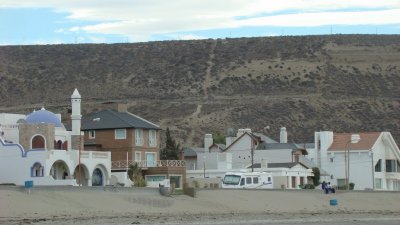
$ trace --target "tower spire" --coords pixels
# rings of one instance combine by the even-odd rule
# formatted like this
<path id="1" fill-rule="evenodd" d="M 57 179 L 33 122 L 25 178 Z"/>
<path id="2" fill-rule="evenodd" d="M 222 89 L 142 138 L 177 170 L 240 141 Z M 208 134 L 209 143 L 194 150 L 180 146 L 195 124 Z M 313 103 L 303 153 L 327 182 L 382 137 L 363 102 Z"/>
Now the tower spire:
<path id="1" fill-rule="evenodd" d="M 76 88 L 75 89 L 72 95 L 71 96 L 71 100 L 72 112 L 71 116 L 72 124 L 72 135 L 80 135 L 81 127 L 81 117 L 82 119 L 81 110 L 81 96 Z"/>

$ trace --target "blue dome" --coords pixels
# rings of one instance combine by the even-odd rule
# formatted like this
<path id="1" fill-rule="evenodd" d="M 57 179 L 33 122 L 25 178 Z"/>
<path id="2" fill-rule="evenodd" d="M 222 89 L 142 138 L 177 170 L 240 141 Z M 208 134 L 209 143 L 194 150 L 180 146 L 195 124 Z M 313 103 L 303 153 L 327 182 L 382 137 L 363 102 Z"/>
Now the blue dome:
<path id="1" fill-rule="evenodd" d="M 55 127 L 62 127 L 62 125 L 60 119 L 53 113 L 42 108 L 41 110 L 35 111 L 26 116 L 26 122 L 30 124 L 43 123 L 51 123 L 55 125 Z"/>

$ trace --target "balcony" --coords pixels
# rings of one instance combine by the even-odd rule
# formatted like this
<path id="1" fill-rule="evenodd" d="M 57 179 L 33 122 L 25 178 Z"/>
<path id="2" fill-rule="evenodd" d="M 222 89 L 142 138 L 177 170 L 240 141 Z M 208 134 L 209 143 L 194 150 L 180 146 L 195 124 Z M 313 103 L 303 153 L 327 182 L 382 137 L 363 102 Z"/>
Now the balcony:
<path id="1" fill-rule="evenodd" d="M 387 172 L 386 175 L 386 177 L 384 178 L 389 179 L 393 179 L 400 180 L 400 173 L 396 172 Z"/>
<path id="2" fill-rule="evenodd" d="M 124 160 L 122 161 L 112 161 L 112 170 L 122 169 L 124 170 L 128 169 L 129 165 L 133 165 L 133 164 L 137 163 L 140 168 L 145 169 L 151 167 L 185 167 L 186 165 L 184 160 L 169 160 L 149 161 L 128 161 Z"/>

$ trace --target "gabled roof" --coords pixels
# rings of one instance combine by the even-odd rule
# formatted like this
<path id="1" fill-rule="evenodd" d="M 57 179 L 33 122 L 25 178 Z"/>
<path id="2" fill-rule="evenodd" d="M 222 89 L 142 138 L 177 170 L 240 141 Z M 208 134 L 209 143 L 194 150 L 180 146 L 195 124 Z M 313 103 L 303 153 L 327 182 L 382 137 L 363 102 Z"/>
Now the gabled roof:
<path id="1" fill-rule="evenodd" d="M 352 143 L 350 142 L 352 133 L 334 133 L 333 138 L 333 142 L 331 146 L 329 147 L 328 151 L 334 151 L 355 150 L 368 150 L 372 148 L 381 134 L 381 132 L 366 132 L 364 133 L 355 133 L 359 135 L 360 135 L 360 139 L 358 143 Z"/>
<path id="2" fill-rule="evenodd" d="M 308 169 L 309 169 L 309 167 L 300 162 L 284 162 L 282 163 L 267 163 L 267 168 L 291 168 L 299 164 Z M 253 164 L 254 168 L 261 168 L 261 163 L 255 163 Z M 250 166 L 247 168 L 251 168 L 251 164 Z"/>
<path id="3" fill-rule="evenodd" d="M 255 135 L 260 137 L 262 141 L 264 141 L 266 143 L 278 143 L 278 142 L 271 138 L 267 136 L 262 133 L 257 132 L 253 132 L 254 135 L 255 133 Z"/>
<path id="4" fill-rule="evenodd" d="M 240 137 L 236 138 L 236 140 L 232 142 L 232 143 L 223 150 L 223 152 L 227 151 L 227 150 L 242 138 L 246 135 L 251 136 L 249 137 L 253 140 L 259 141 L 257 142 L 261 141 L 261 138 L 260 137 L 255 135 L 252 133 L 244 132 Z"/>
<path id="5" fill-rule="evenodd" d="M 153 129 L 160 130 L 160 127 L 140 117 L 128 112 L 120 112 L 110 109 L 92 113 L 83 117 L 82 120 L 82 130 L 95 130 L 106 129 L 127 128 L 138 128 Z"/>

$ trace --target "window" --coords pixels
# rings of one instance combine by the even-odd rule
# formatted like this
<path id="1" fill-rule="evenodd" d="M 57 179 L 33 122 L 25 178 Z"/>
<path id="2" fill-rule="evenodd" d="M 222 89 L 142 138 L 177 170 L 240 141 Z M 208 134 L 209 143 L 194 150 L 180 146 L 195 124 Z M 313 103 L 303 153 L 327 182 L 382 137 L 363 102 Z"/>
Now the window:
<path id="1" fill-rule="evenodd" d="M 89 139 L 95 139 L 95 130 L 90 130 L 88 131 L 89 135 Z"/>
<path id="2" fill-rule="evenodd" d="M 253 182 L 254 184 L 258 184 L 258 177 L 253 177 Z"/>
<path id="3" fill-rule="evenodd" d="M 146 166 L 149 167 L 155 167 L 157 166 L 156 157 L 156 153 L 150 153 L 146 152 L 145 154 L 146 158 Z"/>
<path id="4" fill-rule="evenodd" d="M 382 162 L 381 164 L 381 159 L 379 159 L 375 166 L 375 172 L 381 172 L 382 170 L 382 165 L 381 167 Z"/>
<path id="5" fill-rule="evenodd" d="M 146 181 L 149 182 L 162 182 L 165 178 L 166 180 L 166 176 L 160 175 L 147 175 L 146 177 Z"/>
<path id="6" fill-rule="evenodd" d="M 330 162 L 333 163 L 333 158 L 330 158 Z"/>
<path id="7" fill-rule="evenodd" d="M 115 139 L 126 139 L 126 129 L 115 129 Z"/>
<path id="8" fill-rule="evenodd" d="M 268 177 L 268 182 L 271 182 L 271 177 Z"/>
<path id="9" fill-rule="evenodd" d="M 31 177 L 43 177 L 43 166 L 39 163 L 35 163 L 31 168 Z"/>
<path id="10" fill-rule="evenodd" d="M 251 177 L 247 177 L 246 180 L 246 184 L 252 184 L 252 178 Z"/>
<path id="11" fill-rule="evenodd" d="M 136 162 L 140 162 L 141 160 L 141 152 L 135 152 L 135 160 Z"/>
<path id="12" fill-rule="evenodd" d="M 149 130 L 149 146 L 154 146 L 152 147 L 156 146 L 156 131 L 154 130 Z"/>
<path id="13" fill-rule="evenodd" d="M 242 178 L 241 177 L 240 186 L 244 186 L 245 184 L 245 180 L 246 179 Z"/>
<path id="14" fill-rule="evenodd" d="M 380 178 L 375 178 L 375 189 L 382 189 L 382 179 Z"/>
<path id="15" fill-rule="evenodd" d="M 386 160 L 386 172 L 396 172 L 397 168 L 395 167 L 397 167 L 396 162 L 395 160 Z"/>
<path id="16" fill-rule="evenodd" d="M 135 143 L 137 146 L 141 146 L 143 144 L 142 135 L 142 130 L 140 129 L 135 129 Z"/>
<path id="17" fill-rule="evenodd" d="M 226 175 L 224 178 L 224 184 L 229 185 L 238 185 L 240 180 L 240 176 L 234 175 Z"/>
<path id="18" fill-rule="evenodd" d="M 33 137 L 32 140 L 31 144 L 32 148 L 33 149 L 40 148 L 42 148 L 40 149 L 45 148 L 45 140 L 42 136 L 38 135 L 37 135 Z"/>

